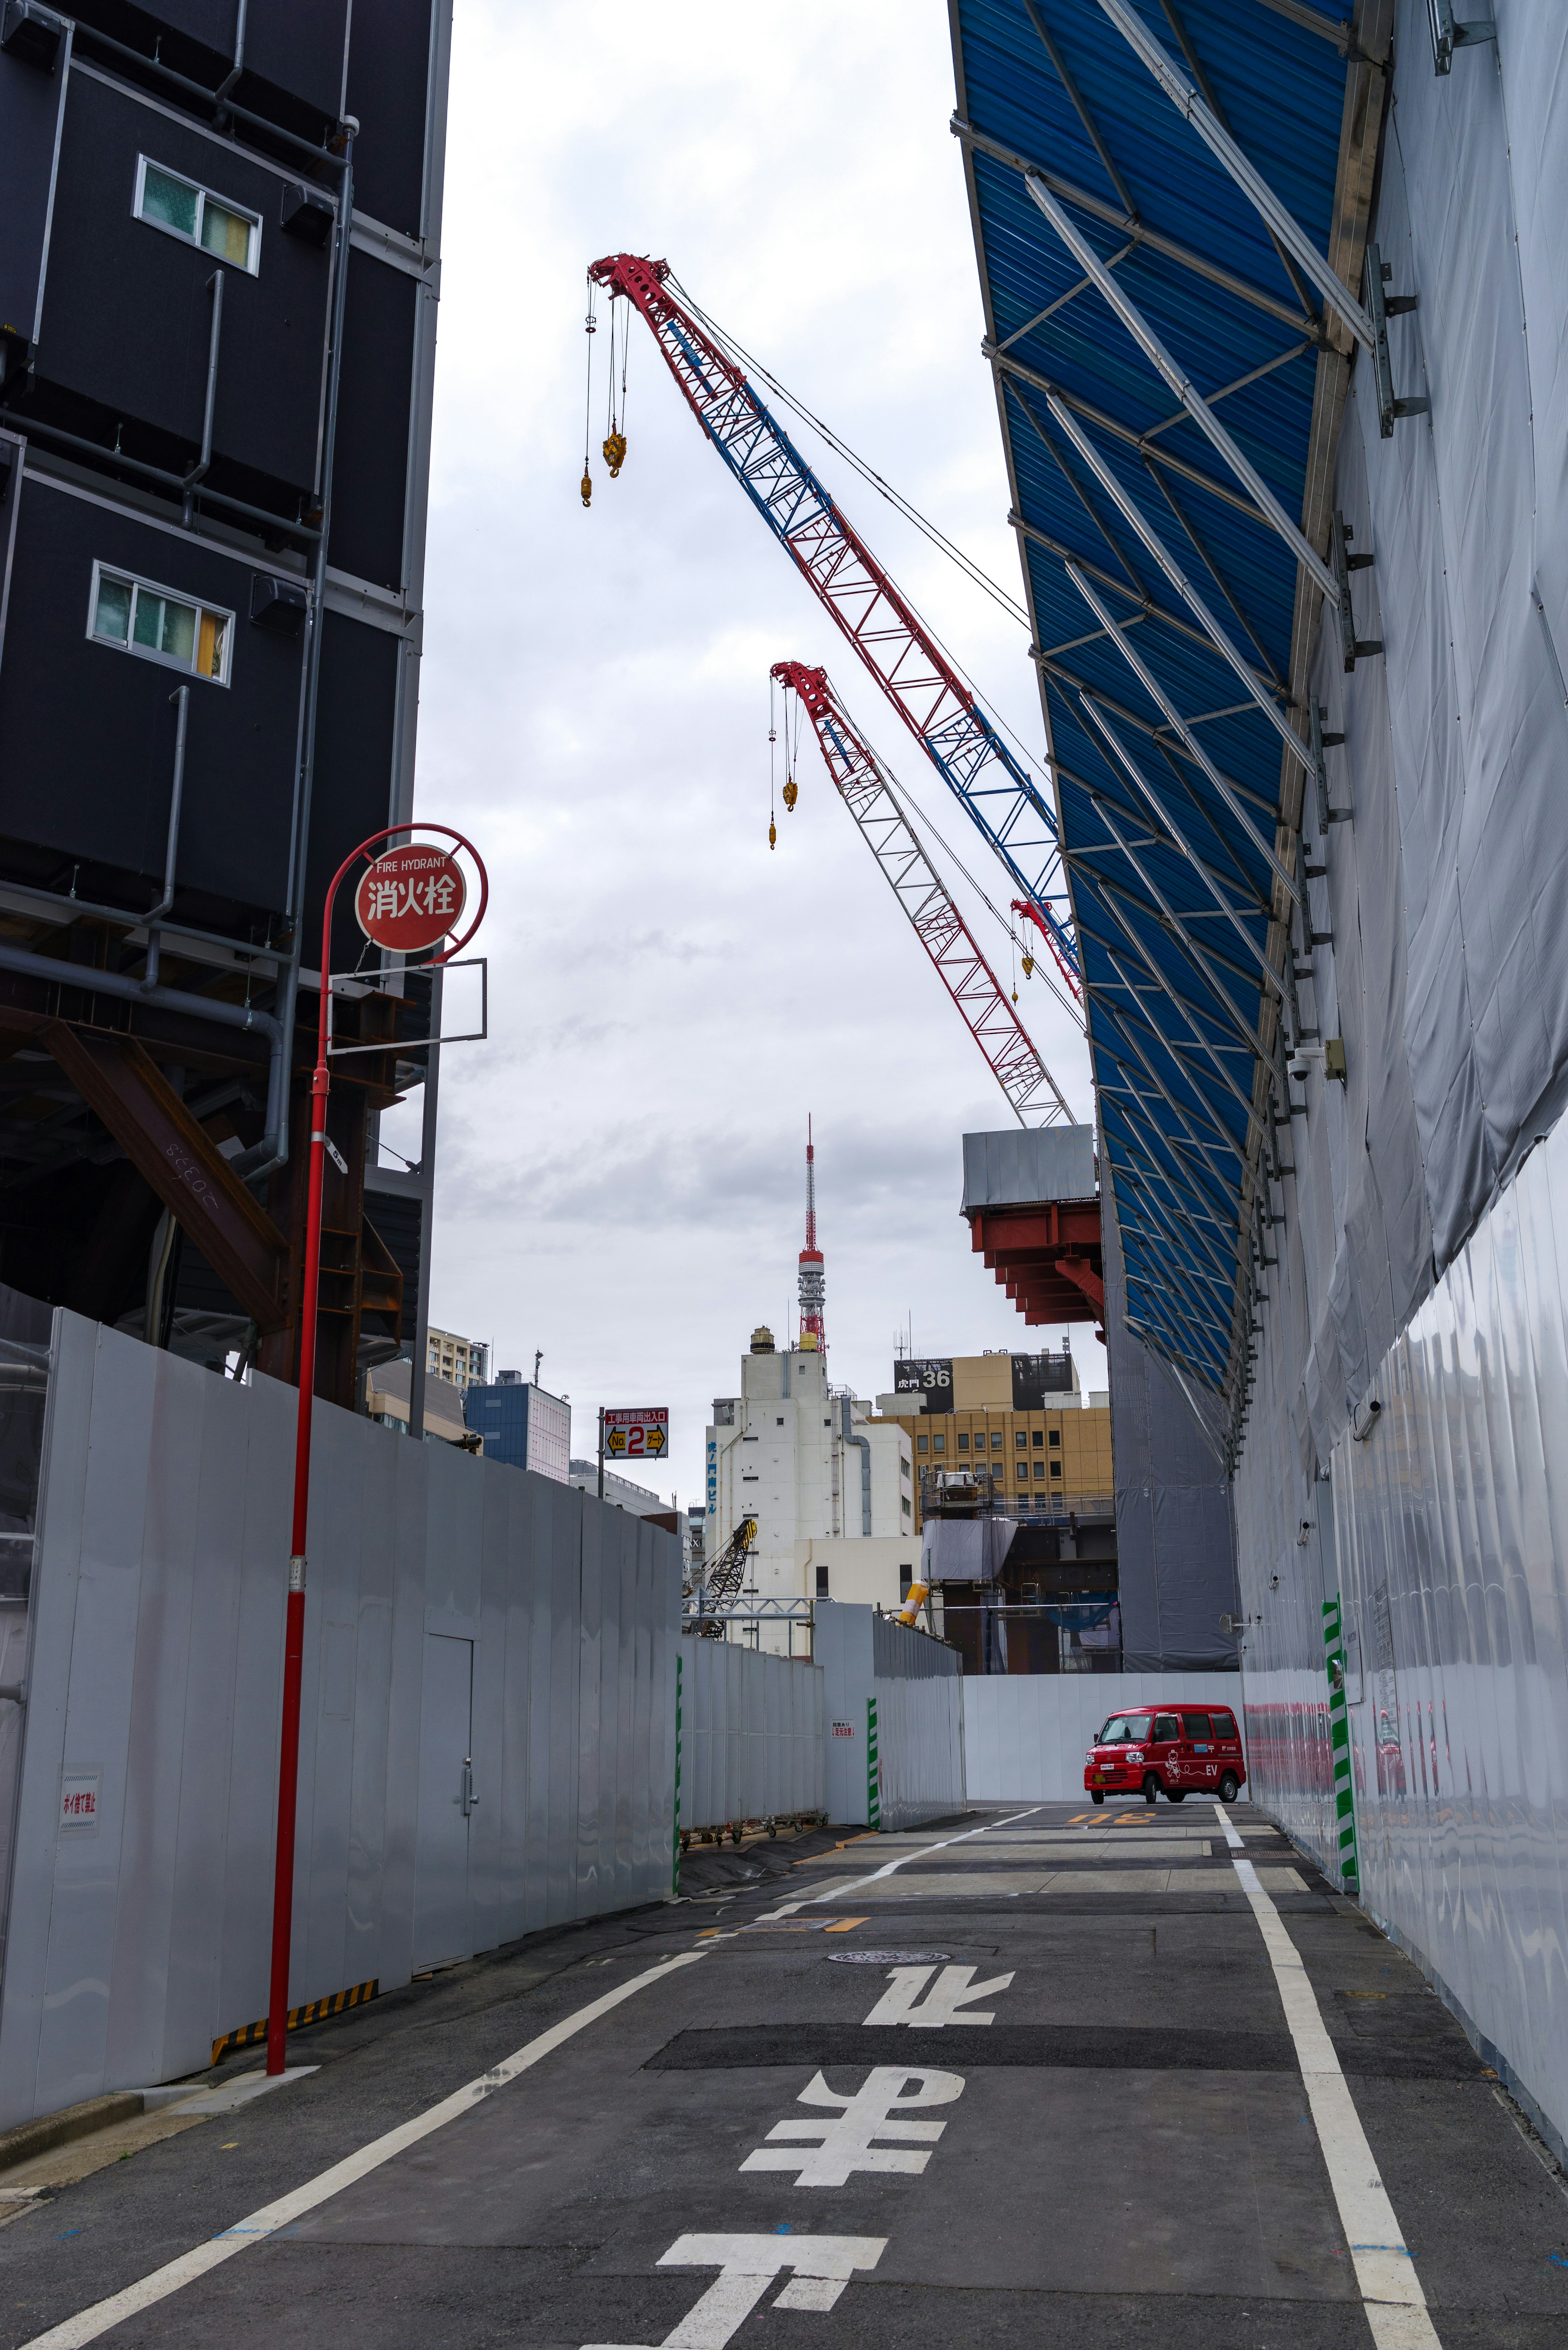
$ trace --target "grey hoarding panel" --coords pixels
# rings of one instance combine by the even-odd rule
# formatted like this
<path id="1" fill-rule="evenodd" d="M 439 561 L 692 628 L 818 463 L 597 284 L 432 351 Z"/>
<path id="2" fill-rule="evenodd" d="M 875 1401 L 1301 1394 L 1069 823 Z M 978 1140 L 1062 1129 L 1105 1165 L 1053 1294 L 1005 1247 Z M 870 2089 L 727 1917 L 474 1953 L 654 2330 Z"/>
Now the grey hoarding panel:
<path id="1" fill-rule="evenodd" d="M 1085 1127 L 1015 1129 L 963 1136 L 964 1183 L 962 1211 L 1048 1200 L 1093 1198 L 1096 1190 L 1095 1128 Z"/>
<path id="2" fill-rule="evenodd" d="M 283 1621 L 295 1395 L 273 1381 L 241 1386 L 67 1313 L 57 1315 L 36 1580 L 36 1626 L 13 1876 L 15 1918 L 0 1993 L 0 2126 L 109 2089 L 174 2077 L 206 2064 L 212 2040 L 265 2012 Z M 548 1481 L 404 1437 L 320 1403 L 316 1407 L 291 2003 L 375 1979 L 392 1988 L 419 1962 L 490 1946 L 536 1927 L 655 1898 L 669 1889 L 680 1558 L 673 1538 Z M 461 1724 L 430 1674 L 462 1650 L 470 1659 L 467 1724 L 478 1807 L 461 1822 Z M 444 1773 L 443 1900 L 420 1885 L 421 1798 Z M 66 1787 L 93 1794 L 91 1818 L 60 1825 Z M 421 1755 L 421 1721 L 441 1731 L 441 1753 Z"/>
<path id="3" fill-rule="evenodd" d="M 1234 1662 L 1235 1642 L 1219 1625 L 1236 1607 L 1235 1556 L 1229 1487 L 1216 1436 L 1204 1416 L 1212 1404 L 1205 1389 L 1183 1381 L 1126 1326 L 1126 1278 L 1114 1204 L 1108 1189 L 1102 1196 L 1102 1240 L 1106 1290 L 1105 1329 L 1109 1367 L 1119 1592 L 1125 1669 L 1130 1672 L 1224 1669 Z"/>
<path id="4" fill-rule="evenodd" d="M 680 1643 L 684 1669 L 680 1825 L 686 1832 L 826 1808 L 825 1674 L 822 1666 L 694 1637 Z"/>

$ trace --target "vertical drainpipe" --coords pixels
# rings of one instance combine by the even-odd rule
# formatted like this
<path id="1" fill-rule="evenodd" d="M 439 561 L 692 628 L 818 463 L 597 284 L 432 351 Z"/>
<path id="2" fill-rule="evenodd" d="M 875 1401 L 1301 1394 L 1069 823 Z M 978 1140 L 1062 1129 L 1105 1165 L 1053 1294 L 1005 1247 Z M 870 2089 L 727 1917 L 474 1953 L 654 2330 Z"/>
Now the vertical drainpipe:
<path id="1" fill-rule="evenodd" d="M 283 976 L 276 1014 L 283 1032 L 283 1079 L 278 1113 L 253 1161 L 250 1152 L 235 1162 L 236 1170 L 249 1182 L 286 1163 L 288 1156 L 292 1054 L 302 952 L 309 823 L 314 777 L 315 738 L 324 622 L 332 487 L 353 207 L 353 141 L 360 125 L 354 117 L 346 117 L 343 127 L 348 135 L 340 179 L 330 317 L 326 414 L 319 503 L 319 534 L 308 616 L 305 681 L 298 734 L 286 899 L 292 929 L 291 952 Z"/>
<path id="2" fill-rule="evenodd" d="M 851 1426 L 852 1400 L 849 1397 L 840 1398 L 841 1432 L 845 1443 L 859 1447 L 861 1456 L 862 1534 L 869 1538 L 872 1529 L 871 1479 L 870 1450 L 868 1438 L 853 1434 Z"/>

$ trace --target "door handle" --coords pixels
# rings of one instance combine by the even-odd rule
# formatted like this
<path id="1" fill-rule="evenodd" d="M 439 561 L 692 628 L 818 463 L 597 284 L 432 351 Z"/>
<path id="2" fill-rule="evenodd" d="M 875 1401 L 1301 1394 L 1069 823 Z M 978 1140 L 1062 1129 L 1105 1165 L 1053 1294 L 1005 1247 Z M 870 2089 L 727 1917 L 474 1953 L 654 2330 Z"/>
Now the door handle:
<path id="1" fill-rule="evenodd" d="M 479 1799 L 474 1792 L 472 1757 L 466 1757 L 462 1768 L 462 1808 L 464 1817 L 469 1816 L 477 1806 Z"/>

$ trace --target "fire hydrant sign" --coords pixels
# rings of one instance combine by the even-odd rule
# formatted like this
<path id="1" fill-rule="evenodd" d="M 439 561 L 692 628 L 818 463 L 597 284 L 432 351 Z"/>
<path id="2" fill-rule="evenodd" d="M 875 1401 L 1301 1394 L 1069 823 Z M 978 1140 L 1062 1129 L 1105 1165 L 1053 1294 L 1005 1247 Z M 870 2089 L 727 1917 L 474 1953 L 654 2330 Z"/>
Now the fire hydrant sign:
<path id="1" fill-rule="evenodd" d="M 390 951 L 415 952 L 433 947 L 456 928 L 464 909 L 466 888 L 462 868 L 451 855 L 431 844 L 416 843 L 388 850 L 373 861 L 360 879 L 355 894 L 355 911 L 360 929 L 373 942 Z"/>
<path id="2" fill-rule="evenodd" d="M 667 1455 L 669 1440 L 669 1408 L 650 1408 L 639 1409 L 607 1409 L 605 1413 L 605 1447 L 607 1457 L 613 1460 L 661 1459 Z"/>

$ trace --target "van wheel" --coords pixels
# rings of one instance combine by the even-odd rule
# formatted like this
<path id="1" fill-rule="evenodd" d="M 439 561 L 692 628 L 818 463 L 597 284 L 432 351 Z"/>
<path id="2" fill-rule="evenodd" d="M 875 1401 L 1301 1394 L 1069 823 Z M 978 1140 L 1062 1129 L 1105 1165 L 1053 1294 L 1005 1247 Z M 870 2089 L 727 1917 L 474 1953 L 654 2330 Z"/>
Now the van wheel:
<path id="1" fill-rule="evenodd" d="M 1151 1771 L 1146 1773 L 1142 1784 L 1142 1794 L 1145 1804 L 1152 1806 L 1155 1803 L 1159 1788 L 1158 1774 Z"/>
<path id="2" fill-rule="evenodd" d="M 1219 1792 L 1220 1801 L 1228 1805 L 1235 1802 L 1240 1791 L 1240 1783 L 1233 1772 L 1226 1771 L 1220 1779 Z"/>
<path id="3" fill-rule="evenodd" d="M 1174 1791 L 1167 1789 L 1167 1800 L 1173 1804 L 1179 1804 L 1185 1800 L 1185 1790 L 1179 1791 Z"/>
<path id="4" fill-rule="evenodd" d="M 1105 1797 L 1103 1789 L 1094 1789 L 1090 1791 L 1092 1804 L 1097 1805 L 1103 1805 Z"/>

